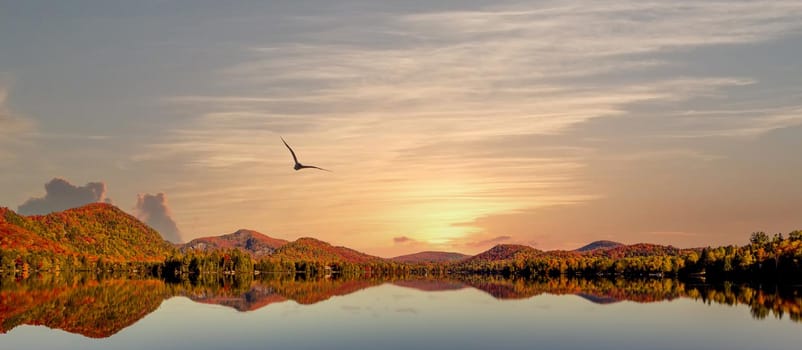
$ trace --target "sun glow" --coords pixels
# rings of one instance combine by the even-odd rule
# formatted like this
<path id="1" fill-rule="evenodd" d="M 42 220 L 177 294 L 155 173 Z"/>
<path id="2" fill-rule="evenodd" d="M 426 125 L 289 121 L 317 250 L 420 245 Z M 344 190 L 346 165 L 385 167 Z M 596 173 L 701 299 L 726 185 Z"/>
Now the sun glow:
<path id="1" fill-rule="evenodd" d="M 478 218 L 495 213 L 506 212 L 520 208 L 520 203 L 484 198 L 480 195 L 484 188 L 477 179 L 473 181 L 434 181 L 416 184 L 409 190 L 397 193 L 397 201 L 404 204 L 393 207 L 387 214 L 389 220 L 398 223 L 404 233 L 421 241 L 425 241 L 431 244 L 446 244 L 477 233 L 479 229 L 469 224 Z"/>

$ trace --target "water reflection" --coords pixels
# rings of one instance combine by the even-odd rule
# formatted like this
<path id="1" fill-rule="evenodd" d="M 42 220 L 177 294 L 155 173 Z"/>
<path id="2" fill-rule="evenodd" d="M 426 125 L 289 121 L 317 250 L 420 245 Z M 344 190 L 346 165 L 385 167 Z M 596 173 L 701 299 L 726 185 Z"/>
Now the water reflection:
<path id="1" fill-rule="evenodd" d="M 3 279 L 0 283 L 0 332 L 4 333 L 22 324 L 40 325 L 94 338 L 108 337 L 133 324 L 148 314 L 156 310 L 163 300 L 174 295 L 172 291 L 163 281 L 150 279 L 110 278 L 97 278 L 93 276 L 61 276 L 48 275 L 33 277 L 18 281 Z"/>
<path id="2" fill-rule="evenodd" d="M 411 277 L 371 277 L 351 278 L 340 276 L 329 278 L 307 278 L 302 275 L 285 275 L 237 276 L 239 277 L 208 275 L 198 278 L 169 281 L 141 277 L 117 275 L 105 276 L 83 275 L 37 275 L 22 280 L 7 276 L 0 280 L 0 332 L 5 333 L 20 325 L 40 325 L 94 338 L 103 338 L 111 336 L 157 310 L 164 300 L 175 297 L 185 297 L 197 303 L 222 305 L 243 312 L 253 311 L 273 304 L 291 301 L 305 305 L 323 302 L 330 298 L 389 283 L 398 286 L 427 292 L 450 291 L 471 288 L 482 291 L 498 299 L 529 299 L 543 294 L 560 295 L 575 295 L 600 305 L 628 301 L 647 303 L 686 298 L 709 304 L 747 305 L 754 319 L 764 319 L 772 315 L 778 318 L 787 317 L 796 322 L 802 321 L 802 294 L 799 286 L 756 285 L 727 283 L 707 284 L 666 279 L 644 279 L 640 280 L 555 278 L 543 279 L 512 279 L 494 276 L 460 275 L 437 278 Z"/>

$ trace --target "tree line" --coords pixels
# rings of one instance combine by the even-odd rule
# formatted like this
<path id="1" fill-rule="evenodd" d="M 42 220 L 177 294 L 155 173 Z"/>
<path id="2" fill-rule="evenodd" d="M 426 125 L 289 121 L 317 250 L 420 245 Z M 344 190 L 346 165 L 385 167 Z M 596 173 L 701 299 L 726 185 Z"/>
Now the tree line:
<path id="1" fill-rule="evenodd" d="M 454 270 L 471 273 L 513 275 L 517 276 L 604 275 L 638 276 L 651 275 L 655 276 L 708 277 L 726 279 L 802 279 L 802 231 L 796 230 L 787 235 L 777 234 L 772 237 L 762 231 L 752 233 L 748 244 L 743 246 L 731 245 L 713 248 L 709 247 L 697 249 L 662 249 L 658 252 L 643 251 L 627 252 L 628 246 L 618 250 L 598 250 L 583 254 L 573 252 L 547 253 L 535 255 L 521 255 L 511 259 L 495 261 L 475 260 L 456 264 Z"/>
<path id="2" fill-rule="evenodd" d="M 238 249 L 181 252 L 175 249 L 161 261 L 125 261 L 73 254 L 66 255 L 45 251 L 0 250 L 0 271 L 23 274 L 38 271 L 143 271 L 160 276 L 173 276 L 185 274 L 247 274 L 271 272 L 301 273 L 311 275 L 346 274 L 401 275 L 409 274 L 426 275 L 440 275 L 456 273 L 479 274 L 495 274 L 524 277 L 569 275 L 574 276 L 610 275 L 623 276 L 668 276 L 689 277 L 700 276 L 725 279 L 756 279 L 797 280 L 802 278 L 802 231 L 793 231 L 786 235 L 778 234 L 771 236 L 763 232 L 752 233 L 747 245 L 685 249 L 648 245 L 631 246 L 610 250 L 598 250 L 585 253 L 559 251 L 517 255 L 509 259 L 481 260 L 473 259 L 447 263 L 401 263 L 385 260 L 356 263 L 334 258 L 294 257 L 290 259 L 274 255 L 256 259 L 246 252 Z"/>

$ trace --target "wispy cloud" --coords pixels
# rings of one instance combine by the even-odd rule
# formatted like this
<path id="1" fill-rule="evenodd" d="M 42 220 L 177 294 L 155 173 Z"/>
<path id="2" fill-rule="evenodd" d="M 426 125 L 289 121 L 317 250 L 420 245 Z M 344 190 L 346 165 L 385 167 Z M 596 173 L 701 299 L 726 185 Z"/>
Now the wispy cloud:
<path id="1" fill-rule="evenodd" d="M 754 135 L 800 123 L 798 105 L 772 113 L 735 114 L 703 120 L 683 113 L 685 103 L 725 99 L 733 90 L 755 89 L 761 83 L 747 71 L 737 75 L 665 74 L 667 67 L 681 72 L 683 63 L 669 54 L 708 47 L 765 42 L 801 32 L 802 4 L 797 1 L 757 2 L 704 2 L 574 1 L 534 5 L 512 4 L 462 11 L 372 14 L 356 37 L 346 22 L 354 18 L 327 18 L 335 26 L 327 31 L 300 33 L 296 42 L 268 42 L 244 48 L 247 58 L 216 71 L 215 79 L 226 93 L 173 96 L 163 100 L 169 108 L 196 115 L 190 123 L 133 158 L 134 162 L 167 161 L 206 177 L 225 176 L 230 186 L 243 187 L 262 180 L 263 185 L 243 197 L 280 199 L 281 204 L 259 203 L 259 212 L 273 211 L 274 218 L 293 218 L 275 223 L 279 231 L 336 230 L 366 237 L 380 231 L 384 241 L 402 231 L 440 243 L 475 233 L 476 228 L 453 224 L 496 213 L 510 213 L 540 207 L 583 203 L 605 195 L 588 185 L 587 161 L 598 154 L 592 141 L 569 144 L 535 140 L 567 134 L 594 121 L 641 117 L 669 121 L 677 127 L 651 136 L 676 137 Z M 611 156 L 633 160 L 655 156 L 715 159 L 716 155 L 672 143 L 663 149 L 623 153 Z M 280 134 L 292 141 L 301 159 L 335 169 L 332 175 L 289 172 L 290 158 L 277 139 Z M 531 137 L 523 146 L 502 142 L 491 148 L 496 139 Z M 698 113 L 712 113 L 710 105 L 696 103 Z M 655 105 L 657 112 L 642 113 L 637 106 Z M 330 218 L 314 217 L 324 211 Z"/>
<path id="2" fill-rule="evenodd" d="M 393 242 L 396 244 L 401 244 L 412 243 L 416 242 L 415 240 L 409 237 L 405 236 L 399 236 L 393 238 Z"/>
<path id="3" fill-rule="evenodd" d="M 12 111 L 8 105 L 8 88 L 0 82 L 0 146 L 4 146 L 0 150 L 0 159 L 10 159 L 16 157 L 11 147 L 16 145 L 33 131 L 35 124 L 29 119 L 23 117 Z"/>
<path id="4" fill-rule="evenodd" d="M 802 125 L 802 105 L 780 107 L 757 110 L 729 110 L 695 111 L 686 113 L 687 123 L 699 126 L 709 126 L 696 129 L 698 130 L 672 136 L 679 138 L 733 137 L 741 137 L 754 138 L 774 130 Z"/>

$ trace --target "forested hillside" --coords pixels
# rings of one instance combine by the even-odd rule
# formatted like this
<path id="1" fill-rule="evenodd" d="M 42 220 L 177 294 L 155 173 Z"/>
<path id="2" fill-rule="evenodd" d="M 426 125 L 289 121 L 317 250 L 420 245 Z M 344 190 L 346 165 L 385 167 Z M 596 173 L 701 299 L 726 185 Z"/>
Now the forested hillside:
<path id="1" fill-rule="evenodd" d="M 146 263 L 160 263 L 174 250 L 173 246 L 161 237 L 158 232 L 111 204 L 94 203 L 85 206 L 47 215 L 21 216 L 6 208 L 0 208 L 0 268 L 34 269 L 69 268 L 81 269 L 109 264 Z"/>

